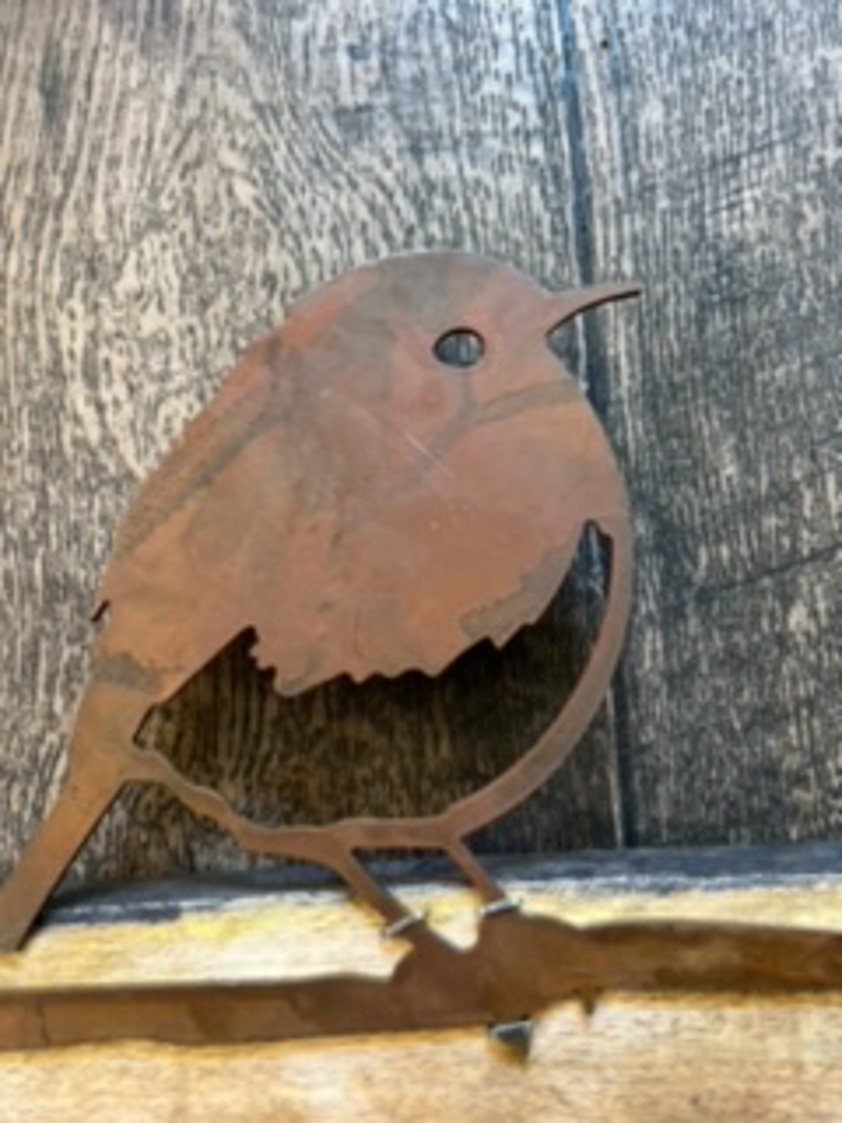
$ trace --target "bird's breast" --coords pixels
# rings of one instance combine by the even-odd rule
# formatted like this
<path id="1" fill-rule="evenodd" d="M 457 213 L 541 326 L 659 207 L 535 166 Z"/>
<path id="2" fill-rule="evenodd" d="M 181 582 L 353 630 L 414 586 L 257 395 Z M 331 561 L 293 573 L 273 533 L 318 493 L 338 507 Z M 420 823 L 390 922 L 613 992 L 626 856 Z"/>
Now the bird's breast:
<path id="1" fill-rule="evenodd" d="M 358 679 L 416 668 L 434 674 L 483 637 L 500 644 L 543 611 L 566 574 L 585 522 L 616 502 L 616 469 L 601 430 L 585 401 L 561 392 L 477 412 L 448 406 L 447 424 L 433 425 L 429 409 L 423 426 L 382 405 L 378 395 L 324 393 L 325 385 L 313 377 L 285 397 L 295 408 L 279 409 L 270 380 L 263 380 L 262 399 L 239 407 L 245 418 L 217 425 L 226 451 L 198 476 L 176 493 L 160 522 L 120 557 L 107 585 L 128 647 L 143 645 L 160 660 L 188 668 L 212 658 L 221 643 L 250 627 L 257 631 L 257 662 L 275 668 L 277 689 L 294 694 L 344 673 Z M 164 470 L 161 493 L 181 476 Z"/>
<path id="2" fill-rule="evenodd" d="M 367 486 L 343 492 L 340 503 L 299 517 L 283 545 L 283 565 L 255 585 L 259 662 L 276 667 L 278 689 L 292 694 L 343 673 L 360 680 L 376 673 L 393 676 L 415 667 L 433 675 L 483 637 L 503 645 L 522 625 L 534 621 L 547 606 L 569 568 L 585 522 L 602 516 L 617 500 L 615 467 L 602 433 L 587 405 L 559 401 L 556 405 L 512 415 L 505 414 L 468 427 L 445 446 L 431 447 L 419 439 L 411 455 L 404 454 L 401 471 L 385 471 L 386 455 Z"/>

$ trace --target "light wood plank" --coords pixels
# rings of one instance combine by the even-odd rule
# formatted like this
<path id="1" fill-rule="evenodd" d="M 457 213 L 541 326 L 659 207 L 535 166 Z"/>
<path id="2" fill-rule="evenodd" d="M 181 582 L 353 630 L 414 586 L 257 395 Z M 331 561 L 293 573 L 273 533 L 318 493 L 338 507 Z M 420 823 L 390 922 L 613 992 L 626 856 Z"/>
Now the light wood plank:
<path id="1" fill-rule="evenodd" d="M 842 1028 L 842 1004 L 836 1001 L 792 1002 L 786 1006 L 687 999 L 664 1004 L 623 1001 L 606 1005 L 586 1024 L 576 1015 L 561 1013 L 549 1018 L 538 1037 L 534 1060 L 528 1067 L 515 1066 L 491 1052 L 480 1035 L 464 1033 L 423 1034 L 386 1040 L 360 1039 L 328 1043 L 180 1053 L 148 1046 L 76 1051 L 0 1063 L 0 1119 L 11 1121 L 155 1121 L 276 1123 L 360 1119 L 368 1121 L 413 1121 L 435 1118 L 471 1123 L 503 1123 L 513 1119 L 568 1123 L 670 1123 L 733 1118 L 750 1123 L 836 1123 L 840 1117 L 842 1078 L 838 1059 Z"/>
<path id="2" fill-rule="evenodd" d="M 606 997 L 588 1017 L 577 1006 L 561 1005 L 539 1019 L 532 1058 L 525 1067 L 512 1062 L 488 1042 L 480 1029 L 202 1049 L 128 1043 L 0 1056 L 0 1120 L 305 1120 L 527 1119 L 564 1121 L 740 1119 L 750 1121 L 838 1120 L 842 1101 L 842 995 L 762 998 L 682 995 Z M 390 970 L 400 950 L 379 940 L 374 920 L 329 891 L 230 896 L 223 908 L 211 898 L 177 919 L 156 923 L 55 924 L 37 935 L 23 954 L 0 961 L 0 988 L 163 980 L 293 978 L 343 967 L 382 975 Z M 837 874 L 784 874 L 764 885 L 755 878 L 684 879 L 683 888 L 666 891 L 663 877 L 644 878 L 597 878 L 590 886 L 565 875 L 563 868 L 541 882 L 513 875 L 508 881 L 531 909 L 583 924 L 647 917 L 773 923 L 842 930 L 842 882 Z M 454 887 L 432 883 L 401 890 L 413 903 L 431 902 L 434 922 L 452 938 L 464 943 L 473 937 L 473 901 Z"/>
<path id="3" fill-rule="evenodd" d="M 830 837 L 840 830 L 840 517 L 838 298 L 840 14 L 834 3 L 694 4 L 470 3 L 323 2 L 60 5 L 15 0 L 0 9 L 0 638 L 0 867 L 8 868 L 57 783 L 68 726 L 86 667 L 88 605 L 115 524 L 137 482 L 190 414 L 205 402 L 242 346 L 279 319 L 292 297 L 339 270 L 387 252 L 445 244 L 498 254 L 552 284 L 637 275 L 647 284 L 646 305 L 582 324 L 565 351 L 609 425 L 633 489 L 640 565 L 635 630 L 612 707 L 560 777 L 527 809 L 481 840 L 482 847 L 529 850 L 570 846 Z M 481 652 L 436 688 L 415 678 L 355 696 L 341 685 L 285 706 L 253 677 L 242 651 L 229 652 L 163 719 L 154 735 L 190 773 L 219 784 L 236 802 L 269 819 L 324 819 L 347 811 L 428 808 L 501 769 L 545 723 L 582 653 L 564 639 L 579 610 L 568 600 L 501 665 Z M 243 858 L 154 792 L 130 793 L 98 835 L 76 873 L 129 876 L 239 866 Z"/>

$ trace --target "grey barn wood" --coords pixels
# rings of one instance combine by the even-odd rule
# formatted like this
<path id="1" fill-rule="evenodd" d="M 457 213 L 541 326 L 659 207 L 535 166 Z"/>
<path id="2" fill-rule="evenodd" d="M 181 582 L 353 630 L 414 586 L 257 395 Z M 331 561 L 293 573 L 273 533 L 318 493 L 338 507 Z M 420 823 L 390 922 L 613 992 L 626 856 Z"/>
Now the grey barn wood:
<path id="1" fill-rule="evenodd" d="M 558 344 L 605 420 L 631 486 L 639 551 L 634 628 L 610 702 L 570 763 L 542 795 L 481 838 L 483 847 L 506 851 L 839 837 L 842 820 L 842 478 L 840 275 L 842 19 L 838 4 L 585 2 L 307 0 L 297 3 L 125 2 L 67 5 L 11 0 L 0 8 L 0 863 L 7 869 L 57 785 L 72 712 L 86 673 L 91 598 L 115 525 L 139 480 L 215 388 L 247 343 L 276 323 L 296 295 L 351 266 L 393 251 L 449 246 L 499 255 L 554 286 L 635 277 L 647 288 L 639 312 L 592 314 Z M 348 813 L 430 809 L 500 769 L 545 725 L 583 660 L 583 627 L 599 603 L 601 557 L 586 549 L 577 584 L 501 661 L 486 649 L 470 654 L 436 684 L 415 676 L 353 690 L 341 682 L 289 703 L 275 697 L 236 644 L 149 728 L 186 770 L 217 785 L 234 801 L 264 819 L 322 819 Z M 155 791 L 128 792 L 77 863 L 76 878 L 135 877 L 240 867 L 246 859 Z"/>

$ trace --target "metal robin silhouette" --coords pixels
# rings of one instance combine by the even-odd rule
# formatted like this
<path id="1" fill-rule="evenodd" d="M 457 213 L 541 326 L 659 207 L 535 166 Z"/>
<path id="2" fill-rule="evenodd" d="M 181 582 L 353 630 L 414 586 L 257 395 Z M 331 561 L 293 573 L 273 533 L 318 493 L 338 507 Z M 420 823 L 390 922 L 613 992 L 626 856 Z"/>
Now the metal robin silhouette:
<path id="1" fill-rule="evenodd" d="M 597 711 L 616 663 L 630 606 L 631 538 L 625 490 L 603 430 L 585 397 L 548 347 L 547 333 L 580 311 L 637 293 L 634 285 L 615 284 L 555 294 L 498 261 L 460 253 L 430 253 L 398 257 L 356 269 L 299 301 L 281 328 L 253 346 L 145 483 L 121 527 L 97 599 L 100 621 L 91 676 L 72 734 L 67 775 L 57 800 L 0 891 L 0 950 L 19 946 L 48 895 L 124 784 L 161 783 L 194 812 L 214 820 L 245 848 L 320 863 L 335 868 L 357 894 L 382 914 L 389 932 L 417 942 L 432 938 L 424 923 L 367 873 L 355 855 L 366 848 L 434 848 L 447 851 L 480 893 L 486 917 L 512 907 L 504 892 L 484 871 L 465 845 L 465 837 L 520 803 L 558 768 Z M 342 674 L 357 680 L 418 669 L 434 676 L 467 648 L 486 638 L 499 646 L 544 611 L 567 573 L 583 531 L 594 524 L 610 543 L 611 575 L 600 627 L 587 667 L 557 718 L 522 758 L 491 783 L 433 816 L 397 819 L 350 819 L 319 827 L 266 827 L 246 820 L 213 791 L 188 781 L 161 753 L 138 746 L 142 723 L 239 634 L 254 632 L 256 662 L 274 670 L 274 686 L 284 696 L 299 693 Z"/>

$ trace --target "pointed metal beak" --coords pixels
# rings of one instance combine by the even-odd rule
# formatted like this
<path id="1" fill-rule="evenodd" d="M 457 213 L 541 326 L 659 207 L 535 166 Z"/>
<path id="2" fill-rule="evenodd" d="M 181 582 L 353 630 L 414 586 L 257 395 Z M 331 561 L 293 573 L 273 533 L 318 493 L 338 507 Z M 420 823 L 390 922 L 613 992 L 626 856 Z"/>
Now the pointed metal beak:
<path id="1" fill-rule="evenodd" d="M 565 292 L 548 294 L 545 309 L 545 323 L 547 333 L 551 332 L 573 316 L 603 304 L 638 296 L 642 290 L 642 286 L 635 282 L 619 282 L 595 285 Z"/>

